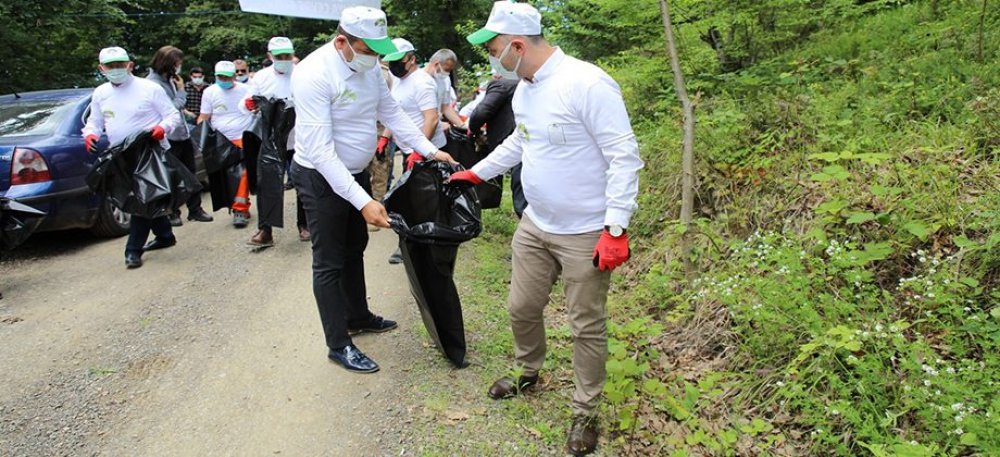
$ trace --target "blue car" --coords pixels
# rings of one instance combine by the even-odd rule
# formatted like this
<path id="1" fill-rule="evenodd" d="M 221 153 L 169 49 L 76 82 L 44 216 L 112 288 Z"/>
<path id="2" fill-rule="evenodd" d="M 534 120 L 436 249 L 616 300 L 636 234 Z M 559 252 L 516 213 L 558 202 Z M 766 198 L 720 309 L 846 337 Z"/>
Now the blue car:
<path id="1" fill-rule="evenodd" d="M 116 237 L 129 233 L 130 216 L 90 190 L 84 180 L 98 156 L 86 152 L 81 130 L 89 113 L 89 104 L 93 88 L 40 91 L 0 96 L 0 196 L 28 205 L 46 213 L 36 232 L 79 228 L 88 229 L 97 236 Z M 199 178 L 204 181 L 204 173 L 200 158 L 196 157 Z M 109 146 L 107 138 L 103 135 L 98 145 L 99 151 Z"/>

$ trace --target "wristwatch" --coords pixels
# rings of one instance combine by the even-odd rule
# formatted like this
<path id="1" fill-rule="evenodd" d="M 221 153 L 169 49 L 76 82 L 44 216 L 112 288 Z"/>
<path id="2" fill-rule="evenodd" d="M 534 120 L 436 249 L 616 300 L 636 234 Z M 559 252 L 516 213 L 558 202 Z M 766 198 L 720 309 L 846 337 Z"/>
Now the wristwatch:
<path id="1" fill-rule="evenodd" d="M 614 225 L 609 225 L 605 226 L 605 230 L 614 238 L 618 238 L 622 236 L 626 233 L 626 229 L 620 225 L 616 224 L 612 224 Z"/>

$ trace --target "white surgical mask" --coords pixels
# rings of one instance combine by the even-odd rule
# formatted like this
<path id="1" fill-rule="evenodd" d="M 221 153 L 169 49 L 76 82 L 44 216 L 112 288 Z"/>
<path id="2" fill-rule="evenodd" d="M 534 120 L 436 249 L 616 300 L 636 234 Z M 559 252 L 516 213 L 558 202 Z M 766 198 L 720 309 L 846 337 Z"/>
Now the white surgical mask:
<path id="1" fill-rule="evenodd" d="M 182 71 L 182 65 L 180 64 L 178 64 L 175 69 L 175 74 L 180 75 Z"/>
<path id="2" fill-rule="evenodd" d="M 113 84 L 121 84 L 126 81 L 130 74 L 126 68 L 116 68 L 114 69 L 107 69 L 104 73 L 105 77 Z"/>
<path id="3" fill-rule="evenodd" d="M 437 79 L 442 80 L 447 80 L 451 77 L 449 72 L 444 72 L 439 70 L 439 71 L 435 76 Z"/>
<path id="4" fill-rule="evenodd" d="M 199 85 L 203 85 L 204 83 L 204 79 L 203 77 L 199 77 L 197 78 L 192 78 L 191 80 L 192 84 Z"/>
<path id="5" fill-rule="evenodd" d="M 353 55 L 353 60 L 349 61 L 347 60 L 342 51 L 340 53 L 341 57 L 351 70 L 358 73 L 363 73 L 369 71 L 377 65 L 377 56 L 363 55 L 358 53 L 348 44 L 347 48 L 350 48 Z"/>
<path id="6" fill-rule="evenodd" d="M 249 78 L 249 75 L 245 74 L 242 74 L 235 77 L 235 78 L 238 82 L 243 83 L 247 82 Z"/>
<path id="7" fill-rule="evenodd" d="M 504 49 L 498 58 L 491 55 L 489 56 L 489 60 L 494 71 L 499 74 L 502 78 L 512 80 L 519 80 L 520 78 L 517 73 L 518 70 L 522 61 L 522 57 L 520 55 L 513 70 L 509 70 L 502 65 L 502 60 L 508 53 L 510 51 L 512 42 L 510 42 Z"/>
<path id="8" fill-rule="evenodd" d="M 275 71 L 282 74 L 286 74 L 292 71 L 293 66 L 293 62 L 290 60 L 276 60 L 273 64 Z"/>

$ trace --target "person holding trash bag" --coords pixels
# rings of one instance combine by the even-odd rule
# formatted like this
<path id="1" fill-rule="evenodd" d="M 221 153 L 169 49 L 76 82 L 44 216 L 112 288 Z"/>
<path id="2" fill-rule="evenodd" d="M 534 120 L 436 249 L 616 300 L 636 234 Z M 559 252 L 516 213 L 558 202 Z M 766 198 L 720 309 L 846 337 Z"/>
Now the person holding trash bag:
<path id="1" fill-rule="evenodd" d="M 392 40 L 399 52 L 384 56 L 383 61 L 389 62 L 389 71 L 400 80 L 391 90 L 391 94 L 406 114 L 431 142 L 438 149 L 443 148 L 447 142 L 440 121 L 440 106 L 437 82 L 427 72 L 421 71 L 417 64 L 416 51 L 412 43 L 402 38 Z M 377 151 L 383 151 L 389 144 L 392 133 L 390 129 L 385 129 L 378 141 Z M 389 258 L 389 264 L 398 264 L 402 262 L 401 250 L 397 249 Z M 406 158 L 413 152 L 412 148 L 402 146 L 400 149 Z"/>
<path id="2" fill-rule="evenodd" d="M 572 403 L 573 419 L 567 438 L 567 449 L 576 456 L 594 452 L 598 437 L 596 414 L 605 379 L 607 355 L 606 303 L 611 271 L 629 259 L 629 242 L 626 229 L 637 206 L 638 172 L 643 166 L 619 86 L 601 68 L 566 55 L 561 49 L 551 46 L 542 35 L 540 12 L 528 4 L 497 1 L 484 28 L 468 36 L 470 44 L 486 46 L 492 66 L 506 79 L 521 79 L 512 100 L 517 130 L 489 155 L 470 170 L 452 175 L 451 183 L 471 186 L 522 163 L 522 183 L 529 204 L 512 239 L 512 275 L 508 304 L 514 338 L 515 360 L 524 369 L 518 379 L 501 378 L 487 390 L 493 399 L 509 398 L 536 384 L 545 356 L 545 329 L 542 315 L 554 282 L 562 275 L 574 344 L 573 359 L 575 386 Z"/>
<path id="3" fill-rule="evenodd" d="M 168 45 L 160 48 L 154 55 L 151 61 L 147 79 L 157 83 L 162 87 L 177 109 L 183 112 L 187 102 L 187 95 L 183 79 L 180 75 L 184 54 L 180 49 Z M 168 137 L 171 152 L 181 160 L 191 173 L 196 173 L 195 155 L 190 133 L 185 121 L 179 128 L 174 130 Z M 186 203 L 189 221 L 212 222 L 214 218 L 201 208 L 201 193 L 194 193 Z M 180 207 L 168 217 L 172 226 L 181 226 L 183 223 L 180 217 Z"/>
<path id="4" fill-rule="evenodd" d="M 288 37 L 273 37 L 268 43 L 268 57 L 273 64 L 257 72 L 248 84 L 250 95 L 244 101 L 245 108 L 249 111 L 259 111 L 254 96 L 285 101 L 286 106 L 290 106 L 291 96 L 291 78 L 294 68 L 294 45 Z M 273 246 L 272 224 L 259 213 L 258 232 L 248 241 L 248 245 L 260 247 Z M 276 204 L 279 210 L 283 203 L 282 188 L 277 188 L 279 192 L 275 195 L 263 189 L 258 189 L 257 196 L 259 211 L 263 213 L 263 209 Z M 297 225 L 301 239 L 308 239 L 308 231 L 300 198 L 296 197 L 297 213 Z M 294 131 L 288 133 L 287 144 L 277 146 L 284 148 L 287 156 L 294 152 Z M 262 174 L 257 178 L 262 182 L 267 180 Z M 273 170 L 283 173 L 284 167 Z M 265 172 L 258 167 L 258 173 Z M 273 198 L 276 202 L 268 202 Z"/>
<path id="5" fill-rule="evenodd" d="M 312 239 L 313 261 L 313 288 L 331 360 L 352 372 L 370 373 L 379 370 L 379 366 L 352 343 L 351 334 L 366 332 L 381 333 L 397 327 L 396 323 L 370 312 L 366 296 L 363 255 L 368 241 L 366 222 L 383 228 L 390 228 L 386 208 L 370 196 L 371 181 L 366 169 L 376 150 L 376 118 L 394 132 L 398 142 L 412 148 L 428 159 L 453 162 L 449 155 L 438 150 L 409 119 L 392 97 L 377 65 L 378 56 L 398 51 L 387 36 L 386 17 L 380 9 L 358 6 L 344 9 L 335 38 L 301 61 L 292 75 L 293 98 L 296 102 L 296 153 L 291 171 L 294 184 L 301 194 Z"/>
<path id="6" fill-rule="evenodd" d="M 198 124 L 209 121 L 211 126 L 238 148 L 243 149 L 243 134 L 253 123 L 252 115 L 244 109 L 244 101 L 250 94 L 250 90 L 245 84 L 235 81 L 236 67 L 232 61 L 218 61 L 215 67 L 216 84 L 204 90 Z M 247 226 L 251 217 L 250 212 L 250 196 L 248 179 L 245 168 L 241 174 L 231 209 L 233 216 L 233 227 L 242 228 Z"/>
<path id="7" fill-rule="evenodd" d="M 101 49 L 99 56 L 99 69 L 109 81 L 95 88 L 90 104 L 90 114 L 82 130 L 87 151 L 94 154 L 100 135 L 105 132 L 111 145 L 121 142 L 136 132 L 149 131 L 153 139 L 159 141 L 165 150 L 170 148 L 165 136 L 182 126 L 182 119 L 179 112 L 160 86 L 149 80 L 134 77 L 131 72 L 134 65 L 126 51 L 118 46 Z M 177 243 L 166 215 L 150 219 L 133 214 L 125 254 L 125 262 L 127 269 L 142 267 L 143 252 L 170 247 Z M 146 244 L 150 229 L 154 234 L 156 239 Z"/>
<path id="8" fill-rule="evenodd" d="M 435 52 L 423 70 L 435 80 L 437 87 L 437 96 L 442 118 L 454 127 L 465 128 L 466 124 L 459 115 L 454 106 L 456 101 L 453 90 L 451 74 L 458 66 L 458 58 L 454 51 L 444 48 Z"/>

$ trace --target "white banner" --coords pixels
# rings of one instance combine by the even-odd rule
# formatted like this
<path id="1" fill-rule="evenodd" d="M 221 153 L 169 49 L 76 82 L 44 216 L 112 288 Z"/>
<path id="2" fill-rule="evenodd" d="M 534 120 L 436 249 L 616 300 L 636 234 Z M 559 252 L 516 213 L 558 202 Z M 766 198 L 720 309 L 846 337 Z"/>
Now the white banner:
<path id="1" fill-rule="evenodd" d="M 338 20 L 343 9 L 352 6 L 365 6 L 381 8 L 381 0 L 240 0 L 240 6 L 243 11 L 276 15 L 317 19 Z"/>

